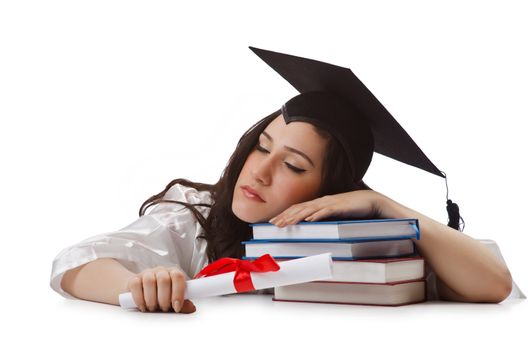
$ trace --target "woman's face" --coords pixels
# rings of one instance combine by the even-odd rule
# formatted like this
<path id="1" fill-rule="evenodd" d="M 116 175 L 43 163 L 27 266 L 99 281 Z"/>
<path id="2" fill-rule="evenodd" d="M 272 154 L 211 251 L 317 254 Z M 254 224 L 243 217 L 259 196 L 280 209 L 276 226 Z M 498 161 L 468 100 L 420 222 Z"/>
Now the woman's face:
<path id="1" fill-rule="evenodd" d="M 235 185 L 233 196 L 232 211 L 241 220 L 251 223 L 268 221 L 294 204 L 314 199 L 320 188 L 322 177 L 322 164 L 327 141 L 319 136 L 313 129 L 311 124 L 303 122 L 293 122 L 286 124 L 281 114 L 271 122 L 259 137 L 259 142 L 248 156 Z M 241 186 L 248 186 L 259 194 L 264 202 L 246 196 Z M 291 149 L 299 151 L 305 154 L 306 158 Z M 292 168 L 298 168 L 299 172 Z M 262 150 L 257 149 L 262 146 Z"/>

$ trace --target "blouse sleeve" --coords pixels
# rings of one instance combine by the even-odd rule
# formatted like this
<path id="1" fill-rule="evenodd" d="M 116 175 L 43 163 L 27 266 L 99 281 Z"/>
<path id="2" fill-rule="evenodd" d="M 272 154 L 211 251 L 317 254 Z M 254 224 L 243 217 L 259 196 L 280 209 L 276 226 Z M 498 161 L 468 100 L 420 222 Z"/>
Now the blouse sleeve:
<path id="1" fill-rule="evenodd" d="M 440 300 L 438 293 L 436 284 L 437 278 L 435 273 L 427 263 L 426 266 L 426 276 L 427 296 L 427 300 Z M 478 239 L 478 241 L 482 243 L 487 247 L 507 266 L 506 262 L 503 257 L 501 253 L 500 249 L 495 241 L 487 239 Z M 509 296 L 505 300 L 515 299 L 526 298 L 526 297 L 512 278 L 512 290 Z"/>
<path id="2" fill-rule="evenodd" d="M 178 203 L 159 203 L 151 207 L 149 213 L 142 216 L 130 224 L 116 231 L 99 234 L 83 240 L 60 251 L 53 261 L 50 282 L 51 288 L 65 297 L 71 299 L 78 299 L 61 289 L 61 280 L 66 271 L 100 258 L 113 258 L 117 260 L 128 269 L 134 273 L 139 273 L 145 269 L 157 266 L 171 266 L 178 265 L 186 274 L 187 279 L 192 278 L 195 272 L 207 263 L 205 240 L 195 238 L 204 231 L 191 210 Z M 211 204 L 211 194 L 207 191 L 198 191 L 191 187 L 175 184 L 167 192 L 163 198 L 194 204 L 199 203 Z M 210 208 L 205 206 L 194 207 L 207 218 Z"/>

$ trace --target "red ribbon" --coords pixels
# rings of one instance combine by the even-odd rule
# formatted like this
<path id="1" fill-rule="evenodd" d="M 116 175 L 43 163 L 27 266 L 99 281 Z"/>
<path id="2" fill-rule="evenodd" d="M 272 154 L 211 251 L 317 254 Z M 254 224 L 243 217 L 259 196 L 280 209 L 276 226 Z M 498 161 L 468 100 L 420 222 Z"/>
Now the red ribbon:
<path id="1" fill-rule="evenodd" d="M 222 258 L 208 265 L 199 272 L 193 279 L 205 276 L 211 276 L 228 272 L 236 271 L 233 282 L 237 292 L 243 292 L 255 290 L 251 278 L 250 272 L 261 272 L 276 271 L 280 270 L 280 266 L 273 258 L 270 254 L 266 254 L 253 261 L 243 260 L 232 258 Z"/>

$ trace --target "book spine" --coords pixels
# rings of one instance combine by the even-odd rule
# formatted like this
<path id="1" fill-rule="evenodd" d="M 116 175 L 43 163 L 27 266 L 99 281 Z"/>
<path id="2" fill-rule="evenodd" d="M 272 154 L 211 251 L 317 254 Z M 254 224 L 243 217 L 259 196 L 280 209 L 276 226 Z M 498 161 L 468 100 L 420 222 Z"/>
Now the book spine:
<path id="1" fill-rule="evenodd" d="M 417 253 L 407 253 L 409 254 L 390 255 L 384 256 L 376 255 L 378 256 L 356 257 L 346 257 L 332 256 L 332 260 L 348 261 L 371 260 L 395 259 L 410 257 L 415 256 Z M 283 256 L 271 255 L 275 259 L 287 259 L 285 260 L 293 259 L 297 259 L 307 257 L 307 255 L 291 256 Z M 241 260 L 254 260 L 260 258 L 255 256 L 243 256 Z"/>
<path id="2" fill-rule="evenodd" d="M 416 237 L 414 237 L 418 240 L 420 240 L 420 232 L 418 222 L 418 220 L 415 221 L 411 223 L 410 223 L 413 227 L 414 228 Z"/>
<path id="3" fill-rule="evenodd" d="M 312 243 L 312 242 L 317 243 L 354 243 L 371 242 L 386 241 L 403 240 L 415 238 L 418 239 L 419 236 L 417 232 L 409 235 L 402 235 L 389 237 L 383 236 L 360 237 L 350 238 L 329 238 L 325 239 L 321 238 L 280 238 L 258 239 L 253 238 L 249 240 L 240 242 L 243 244 L 247 244 L 272 243 L 286 243 L 290 242 L 295 243 L 301 242 Z"/>
<path id="4" fill-rule="evenodd" d="M 426 301 L 426 299 L 425 298 L 421 300 L 417 301 L 410 302 L 397 304 L 374 304 L 360 303 L 338 302 L 320 301 L 298 300 L 280 299 L 273 297 L 272 296 L 272 301 L 291 302 L 315 303 L 331 304 L 348 305 L 354 305 L 375 306 L 391 306 L 393 307 L 409 305 L 413 304 L 422 303 Z"/>
<path id="5" fill-rule="evenodd" d="M 331 284 L 352 284 L 373 285 L 389 285 L 393 286 L 395 285 L 409 283 L 422 281 L 426 282 L 424 277 L 420 277 L 420 278 L 406 280 L 391 282 L 364 282 L 342 281 L 328 281 L 322 280 L 318 281 L 304 282 L 306 283 Z"/>

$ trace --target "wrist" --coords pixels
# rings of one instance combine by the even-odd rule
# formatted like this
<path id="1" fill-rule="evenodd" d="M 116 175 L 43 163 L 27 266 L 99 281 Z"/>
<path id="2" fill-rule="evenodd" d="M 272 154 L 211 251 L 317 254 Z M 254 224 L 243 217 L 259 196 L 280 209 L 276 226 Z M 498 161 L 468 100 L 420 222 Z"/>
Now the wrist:
<path id="1" fill-rule="evenodd" d="M 413 213 L 412 210 L 404 206 L 390 198 L 376 191 L 375 201 L 374 202 L 377 209 L 379 213 L 381 218 L 385 218 L 389 219 L 396 218 L 408 218 L 415 217 L 417 213 Z"/>

